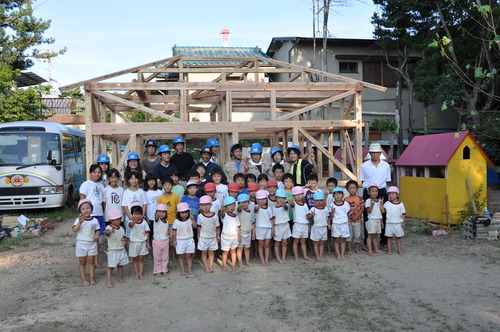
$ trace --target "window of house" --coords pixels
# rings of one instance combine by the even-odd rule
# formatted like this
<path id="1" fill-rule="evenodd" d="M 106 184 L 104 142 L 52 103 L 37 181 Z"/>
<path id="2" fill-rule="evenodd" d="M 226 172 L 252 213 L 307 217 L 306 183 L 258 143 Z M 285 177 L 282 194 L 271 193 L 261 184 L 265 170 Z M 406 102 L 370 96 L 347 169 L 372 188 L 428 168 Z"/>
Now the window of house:
<path id="1" fill-rule="evenodd" d="M 430 166 L 429 169 L 429 177 L 434 178 L 445 178 L 445 168 L 441 166 Z"/>
<path id="2" fill-rule="evenodd" d="M 364 61 L 363 64 L 363 81 L 387 87 L 396 87 L 397 83 L 397 72 L 389 67 L 384 61 Z"/>
<path id="3" fill-rule="evenodd" d="M 463 159 L 470 159 L 470 148 L 467 146 L 466 145 L 463 149 Z"/>
<path id="4" fill-rule="evenodd" d="M 358 63 L 356 62 L 339 62 L 339 73 L 358 73 Z"/>

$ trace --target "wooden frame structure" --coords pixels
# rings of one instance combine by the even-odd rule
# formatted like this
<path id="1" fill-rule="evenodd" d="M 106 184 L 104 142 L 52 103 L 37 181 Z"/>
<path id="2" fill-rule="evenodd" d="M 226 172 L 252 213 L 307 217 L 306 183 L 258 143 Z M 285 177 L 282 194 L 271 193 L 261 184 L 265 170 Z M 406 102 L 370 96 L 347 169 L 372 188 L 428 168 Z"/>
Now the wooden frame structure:
<path id="1" fill-rule="evenodd" d="M 323 157 L 328 159 L 328 174 L 333 174 L 334 166 L 342 172 L 342 178 L 358 179 L 362 160 L 362 120 L 361 93 L 365 87 L 385 91 L 384 87 L 259 56 L 243 58 L 207 58 L 175 56 L 62 87 L 61 91 L 82 86 L 85 91 L 85 114 L 88 169 L 99 153 L 103 153 L 108 143 L 112 145 L 112 164 L 119 169 L 123 166 L 127 154 L 131 151 L 142 152 L 142 141 L 151 138 L 160 139 L 181 136 L 187 139 L 217 137 L 221 143 L 221 158 L 223 164 L 229 157 L 229 146 L 240 139 L 268 138 L 274 147 L 281 142 L 285 148 L 290 142 L 305 148 L 316 147 L 320 179 L 323 174 Z M 351 169 L 334 157 L 334 133 L 338 133 L 344 162 L 347 154 L 353 162 Z M 238 112 L 266 113 L 266 121 L 234 121 Z M 123 112 L 145 111 L 146 122 L 133 122 Z M 210 122 L 190 122 L 189 113 L 209 113 Z M 132 82 L 111 82 L 107 80 L 127 75 L 130 81 L 130 74 L 134 75 Z M 288 79 L 284 82 L 269 82 L 268 77 L 285 74 Z M 210 74 L 217 78 L 207 81 L 200 81 L 199 74 Z M 150 122 L 150 115 L 155 115 L 170 122 Z M 175 81 L 159 80 L 173 74 Z M 119 149 L 121 141 L 127 146 L 123 152 Z M 322 82 L 311 82 L 312 77 L 321 78 Z"/>

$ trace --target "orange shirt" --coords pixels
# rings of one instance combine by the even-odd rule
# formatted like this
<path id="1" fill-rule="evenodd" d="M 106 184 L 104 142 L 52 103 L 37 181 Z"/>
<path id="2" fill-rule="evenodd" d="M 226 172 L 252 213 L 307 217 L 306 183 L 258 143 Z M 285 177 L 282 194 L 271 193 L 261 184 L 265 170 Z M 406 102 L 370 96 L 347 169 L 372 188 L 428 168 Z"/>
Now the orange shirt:
<path id="1" fill-rule="evenodd" d="M 169 225 L 173 224 L 176 218 L 177 209 L 177 205 L 181 202 L 179 198 L 176 194 L 172 193 L 171 196 L 167 197 L 163 194 L 158 198 L 157 203 L 158 204 L 166 204 L 167 206 L 167 218 Z"/>
<path id="2" fill-rule="evenodd" d="M 351 222 L 361 223 L 361 217 L 365 207 L 364 204 L 364 200 L 359 196 L 355 195 L 353 196 L 347 196 L 344 200 L 350 204 L 351 211 L 355 210 L 355 212 L 348 217 L 348 221 Z M 357 209 L 354 205 L 358 205 Z"/>

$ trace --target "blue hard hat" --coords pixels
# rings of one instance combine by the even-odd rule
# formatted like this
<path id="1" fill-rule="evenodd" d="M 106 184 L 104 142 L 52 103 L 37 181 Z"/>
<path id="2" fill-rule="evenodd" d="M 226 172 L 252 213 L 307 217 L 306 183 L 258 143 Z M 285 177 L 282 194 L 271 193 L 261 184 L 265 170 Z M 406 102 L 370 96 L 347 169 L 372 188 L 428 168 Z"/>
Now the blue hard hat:
<path id="1" fill-rule="evenodd" d="M 285 189 L 278 189 L 275 194 L 278 197 L 286 198 L 287 196 Z"/>
<path id="2" fill-rule="evenodd" d="M 207 145 L 211 147 L 215 146 L 219 146 L 220 144 L 216 138 L 209 138 L 206 143 Z"/>
<path id="3" fill-rule="evenodd" d="M 275 153 L 280 152 L 281 152 L 282 157 L 283 156 L 283 152 L 280 148 L 274 147 L 273 147 L 270 152 L 271 158 L 272 158 Z"/>
<path id="4" fill-rule="evenodd" d="M 102 154 L 98 156 L 97 161 L 98 165 L 100 163 L 110 163 L 110 161 L 109 157 L 105 154 Z"/>
<path id="5" fill-rule="evenodd" d="M 313 195 L 313 199 L 316 200 L 324 200 L 324 195 L 323 191 L 320 190 L 316 192 Z"/>
<path id="6" fill-rule="evenodd" d="M 156 140 L 150 139 L 146 141 L 145 147 L 152 146 L 157 147 L 157 145 L 155 141 Z"/>
<path id="7" fill-rule="evenodd" d="M 212 152 L 210 146 L 206 145 L 204 146 L 203 146 L 200 152 L 200 154 L 203 153 L 210 153 L 208 154 L 212 155 Z"/>
<path id="8" fill-rule="evenodd" d="M 242 145 L 239 143 L 235 143 L 231 145 L 230 151 L 234 151 L 233 150 L 238 148 L 242 149 Z"/>
<path id="9" fill-rule="evenodd" d="M 256 153 L 261 154 L 262 152 L 262 145 L 260 143 L 256 142 L 257 143 L 253 143 L 250 150 L 250 154 L 252 154 Z"/>
<path id="10" fill-rule="evenodd" d="M 224 206 L 230 205 L 231 204 L 236 203 L 236 201 L 234 197 L 230 196 L 228 197 L 226 197 L 223 202 Z"/>
<path id="11" fill-rule="evenodd" d="M 185 142 L 183 138 L 179 136 L 180 137 L 175 137 L 173 141 L 173 143 L 174 145 L 178 143 L 185 143 Z"/>
<path id="12" fill-rule="evenodd" d="M 290 150 L 296 150 L 298 155 L 301 155 L 301 151 L 299 147 L 296 145 L 290 145 L 287 149 L 287 153 L 290 153 Z"/>
<path id="13" fill-rule="evenodd" d="M 130 152 L 127 157 L 127 161 L 134 160 L 140 160 L 140 158 L 138 154 L 134 152 Z"/>
<path id="14" fill-rule="evenodd" d="M 158 150 L 158 154 L 160 154 L 166 152 L 171 152 L 170 148 L 166 145 L 161 145 L 159 149 Z"/>
<path id="15" fill-rule="evenodd" d="M 237 200 L 239 203 L 247 201 L 249 201 L 249 199 L 250 199 L 248 194 L 240 194 L 239 196 L 238 194 Z"/>
<path id="16" fill-rule="evenodd" d="M 340 187 L 336 187 L 333 191 L 333 193 L 338 192 L 344 193 L 343 189 Z"/>

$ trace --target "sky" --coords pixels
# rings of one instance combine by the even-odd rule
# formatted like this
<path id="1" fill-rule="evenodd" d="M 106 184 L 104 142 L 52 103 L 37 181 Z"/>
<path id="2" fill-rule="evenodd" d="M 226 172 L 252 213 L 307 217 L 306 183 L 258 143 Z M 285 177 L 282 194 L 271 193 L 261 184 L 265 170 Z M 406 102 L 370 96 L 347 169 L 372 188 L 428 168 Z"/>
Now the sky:
<path id="1" fill-rule="evenodd" d="M 64 0 L 35 0 L 34 16 L 51 21 L 51 27 L 45 32 L 45 37 L 53 37 L 56 43 L 40 46 L 41 50 L 59 50 L 67 47 L 66 53 L 52 60 L 52 76 L 55 81 L 54 87 L 67 85 L 172 56 L 172 46 L 223 46 L 221 31 L 225 26 L 232 31 L 229 36 L 229 46 L 238 47 L 259 47 L 265 53 L 273 37 L 313 37 L 312 0 L 255 0 L 251 1 L 229 0 L 186 0 L 182 1 L 160 0 L 131 1 L 127 0 L 88 0 L 84 1 Z M 331 37 L 338 38 L 371 39 L 373 28 L 370 22 L 375 8 L 371 0 L 362 0 L 351 5 L 335 7 L 330 14 L 328 27 Z M 37 61 L 29 70 L 48 80 L 49 76 L 48 63 Z"/>

